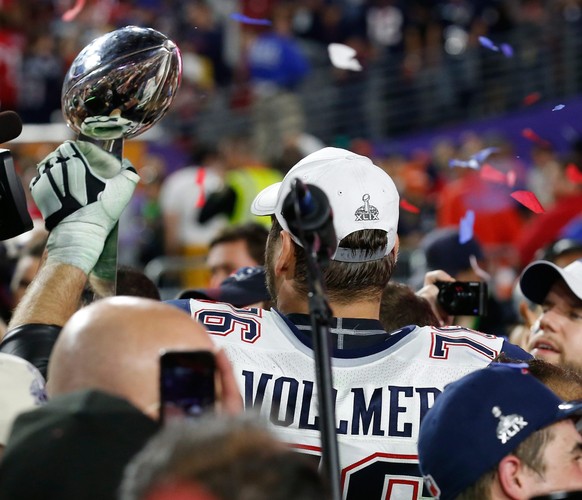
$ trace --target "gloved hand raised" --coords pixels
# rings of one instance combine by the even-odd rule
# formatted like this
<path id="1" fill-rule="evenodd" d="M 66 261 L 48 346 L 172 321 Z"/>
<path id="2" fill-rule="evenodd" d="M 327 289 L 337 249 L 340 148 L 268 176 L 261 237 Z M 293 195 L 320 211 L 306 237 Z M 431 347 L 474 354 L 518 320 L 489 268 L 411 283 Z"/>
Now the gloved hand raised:
<path id="1" fill-rule="evenodd" d="M 48 254 L 47 260 L 69 264 L 78 267 L 88 274 L 92 270 L 100 255 L 107 237 L 131 198 L 139 177 L 128 159 L 121 162 L 111 154 L 88 142 L 80 141 L 66 141 L 37 165 L 38 175 L 30 184 L 32 195 L 45 220 L 45 226 L 50 232 L 47 244 Z"/>

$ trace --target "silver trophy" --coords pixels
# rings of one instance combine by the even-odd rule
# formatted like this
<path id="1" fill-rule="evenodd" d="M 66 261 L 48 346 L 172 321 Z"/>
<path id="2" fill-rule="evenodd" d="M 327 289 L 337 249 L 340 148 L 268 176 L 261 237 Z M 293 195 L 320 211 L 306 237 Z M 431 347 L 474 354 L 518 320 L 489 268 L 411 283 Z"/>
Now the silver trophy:
<path id="1" fill-rule="evenodd" d="M 94 40 L 81 51 L 73 62 L 64 80 L 61 99 L 63 114 L 69 127 L 79 134 L 79 138 L 93 142 L 121 159 L 124 139 L 135 137 L 149 129 L 162 118 L 170 106 L 180 85 L 182 67 L 180 53 L 175 43 L 155 29 L 127 26 L 104 35 Z M 107 283 L 101 283 L 99 293 L 105 295 L 115 295 L 116 258 L 111 260 L 110 279 Z M 117 248 L 117 225 L 106 242 L 106 248 Z"/>

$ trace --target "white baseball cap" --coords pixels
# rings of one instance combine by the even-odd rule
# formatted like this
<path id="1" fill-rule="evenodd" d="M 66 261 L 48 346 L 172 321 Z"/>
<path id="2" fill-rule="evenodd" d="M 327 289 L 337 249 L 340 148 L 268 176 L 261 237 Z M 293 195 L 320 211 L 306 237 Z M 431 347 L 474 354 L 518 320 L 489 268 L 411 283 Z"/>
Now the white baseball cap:
<path id="1" fill-rule="evenodd" d="M 0 353 L 0 445 L 5 445 L 7 441 L 14 421 L 20 413 L 32 409 L 46 402 L 45 383 L 44 379 L 40 373 L 32 364 L 21 358 L 10 354 Z"/>
<path id="2" fill-rule="evenodd" d="M 582 258 L 562 268 L 551 262 L 542 260 L 533 262 L 526 267 L 522 273 L 520 280 L 520 287 L 524 296 L 533 302 L 538 304 L 542 304 L 546 297 L 550 289 L 558 279 L 562 278 L 571 291 L 582 301 Z"/>
<path id="3" fill-rule="evenodd" d="M 395 245 L 399 214 L 399 195 L 394 183 L 388 174 L 368 158 L 340 148 L 326 147 L 307 156 L 290 169 L 282 181 L 267 187 L 258 194 L 252 203 L 251 210 L 254 215 L 274 215 L 283 229 L 290 232 L 288 225 L 282 214 L 283 203 L 287 195 L 292 190 L 294 180 L 298 179 L 307 184 L 315 185 L 324 191 L 328 198 L 333 214 L 333 219 L 338 245 L 341 240 L 353 232 L 368 229 L 378 229 L 387 232 L 387 247 L 380 252 L 360 251 L 338 247 L 332 259 L 347 262 L 361 262 L 379 260 L 391 252 Z M 291 234 L 297 244 L 301 243 Z"/>

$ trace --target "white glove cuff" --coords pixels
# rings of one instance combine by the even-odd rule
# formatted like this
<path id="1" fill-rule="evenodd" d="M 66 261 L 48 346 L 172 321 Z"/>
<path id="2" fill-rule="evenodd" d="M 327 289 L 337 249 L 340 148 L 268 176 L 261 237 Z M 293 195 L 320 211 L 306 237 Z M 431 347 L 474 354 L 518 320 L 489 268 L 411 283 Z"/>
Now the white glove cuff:
<path id="1" fill-rule="evenodd" d="M 57 262 L 74 266 L 80 269 L 88 275 L 96 264 L 103 249 L 105 240 L 107 235 L 104 229 L 97 225 L 83 222 L 75 221 L 68 222 L 64 220 L 50 232 L 47 242 L 47 262 Z"/>

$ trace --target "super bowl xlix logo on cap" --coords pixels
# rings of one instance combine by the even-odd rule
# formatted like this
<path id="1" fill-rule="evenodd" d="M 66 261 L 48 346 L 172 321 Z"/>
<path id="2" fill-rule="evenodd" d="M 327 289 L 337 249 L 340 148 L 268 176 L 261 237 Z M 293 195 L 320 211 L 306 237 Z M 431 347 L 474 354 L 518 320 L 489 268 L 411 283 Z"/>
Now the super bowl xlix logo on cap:
<path id="1" fill-rule="evenodd" d="M 498 406 L 492 407 L 492 414 L 500 420 L 496 430 L 497 438 L 504 444 L 505 444 L 529 423 L 520 415 L 514 414 L 506 416 L 502 415 L 501 410 Z"/>
<path id="2" fill-rule="evenodd" d="M 362 200 L 364 203 L 364 205 L 358 208 L 355 213 L 355 221 L 364 221 L 379 220 L 379 213 L 378 209 L 369 203 L 370 197 L 369 193 L 362 196 Z"/>

